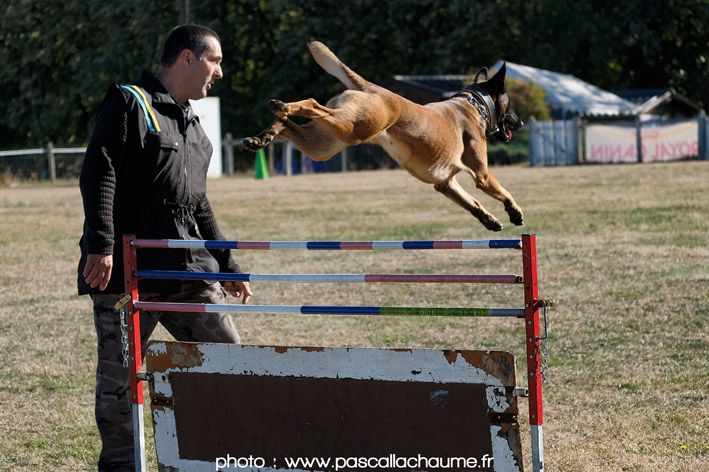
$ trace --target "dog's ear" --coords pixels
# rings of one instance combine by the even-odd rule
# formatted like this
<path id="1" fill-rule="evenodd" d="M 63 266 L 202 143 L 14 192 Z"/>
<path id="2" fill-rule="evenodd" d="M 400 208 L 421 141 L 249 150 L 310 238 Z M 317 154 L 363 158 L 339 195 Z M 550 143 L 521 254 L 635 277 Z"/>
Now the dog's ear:
<path id="1" fill-rule="evenodd" d="M 474 83 L 476 83 L 483 82 L 488 80 L 488 71 L 487 67 L 483 67 L 475 76 L 473 82 Z"/>
<path id="2" fill-rule="evenodd" d="M 503 63 L 499 70 L 495 74 L 489 81 L 488 84 L 490 88 L 493 93 L 503 93 L 505 89 L 506 64 L 507 63 Z"/>

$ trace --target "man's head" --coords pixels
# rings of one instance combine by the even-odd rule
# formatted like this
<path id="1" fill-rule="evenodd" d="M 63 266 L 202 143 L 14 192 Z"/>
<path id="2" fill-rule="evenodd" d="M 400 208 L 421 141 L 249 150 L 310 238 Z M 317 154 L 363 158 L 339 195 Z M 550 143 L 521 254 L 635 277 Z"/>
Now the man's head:
<path id="1" fill-rule="evenodd" d="M 195 100 L 205 98 L 215 81 L 222 78 L 221 62 L 222 54 L 219 37 L 214 31 L 204 26 L 192 25 L 182 25 L 173 29 L 166 39 L 161 57 L 158 75 L 176 102 L 182 103 L 190 99 Z"/>

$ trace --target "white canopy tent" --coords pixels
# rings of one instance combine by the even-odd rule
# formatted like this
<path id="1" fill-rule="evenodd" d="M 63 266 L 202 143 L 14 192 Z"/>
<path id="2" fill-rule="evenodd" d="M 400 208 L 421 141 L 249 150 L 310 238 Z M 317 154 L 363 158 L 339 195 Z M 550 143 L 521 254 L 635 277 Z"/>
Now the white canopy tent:
<path id="1" fill-rule="evenodd" d="M 574 116 L 630 116 L 635 114 L 636 105 L 614 94 L 586 82 L 574 76 L 518 64 L 506 62 L 508 79 L 513 79 L 535 84 L 544 90 L 546 94 L 546 101 L 552 110 L 552 114 L 562 118 Z M 493 67 L 494 71 L 498 71 L 504 61 L 498 61 Z"/>

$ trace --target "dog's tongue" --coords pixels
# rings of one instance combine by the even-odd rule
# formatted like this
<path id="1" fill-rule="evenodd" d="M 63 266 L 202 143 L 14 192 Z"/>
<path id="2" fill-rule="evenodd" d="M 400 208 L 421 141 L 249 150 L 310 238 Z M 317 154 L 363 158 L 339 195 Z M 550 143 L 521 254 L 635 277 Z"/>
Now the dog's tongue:
<path id="1" fill-rule="evenodd" d="M 510 130 L 506 130 L 506 139 L 509 141 L 511 141 L 513 136 L 512 132 Z"/>

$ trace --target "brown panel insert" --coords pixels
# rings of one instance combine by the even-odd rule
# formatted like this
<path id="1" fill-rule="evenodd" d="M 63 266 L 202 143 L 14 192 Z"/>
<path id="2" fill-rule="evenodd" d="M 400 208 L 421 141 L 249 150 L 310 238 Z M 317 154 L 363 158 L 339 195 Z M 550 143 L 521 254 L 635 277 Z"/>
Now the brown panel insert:
<path id="1" fill-rule="evenodd" d="M 490 424 L 484 385 L 451 383 L 396 382 L 392 381 L 209 374 L 173 372 L 169 374 L 173 395 L 177 434 L 181 459 L 212 461 L 228 454 L 234 457 L 262 457 L 270 467 L 274 461 L 284 468 L 282 457 L 383 457 L 392 454 L 403 457 L 481 457 L 492 454 Z"/>

